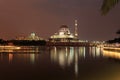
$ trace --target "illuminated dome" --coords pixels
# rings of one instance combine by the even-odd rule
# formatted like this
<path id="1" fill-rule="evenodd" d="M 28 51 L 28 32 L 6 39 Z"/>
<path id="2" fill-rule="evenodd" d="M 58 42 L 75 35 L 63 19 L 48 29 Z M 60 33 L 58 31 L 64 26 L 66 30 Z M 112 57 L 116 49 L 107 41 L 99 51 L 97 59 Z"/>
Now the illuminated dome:
<path id="1" fill-rule="evenodd" d="M 68 28 L 68 26 L 66 25 L 61 25 L 60 28 Z"/>
<path id="2" fill-rule="evenodd" d="M 68 27 L 69 26 L 63 25 L 60 27 L 59 34 L 60 35 L 65 35 L 70 34 L 70 31 Z"/>
<path id="3" fill-rule="evenodd" d="M 32 33 L 25 39 L 30 40 L 41 40 L 40 36 L 39 38 L 34 32 Z"/>
<path id="4" fill-rule="evenodd" d="M 72 34 L 71 33 L 67 25 L 64 25 L 60 26 L 60 28 L 57 33 L 56 33 L 49 38 L 53 40 L 63 41 L 67 41 L 73 39 L 74 39 L 74 35 Z"/>
<path id="5" fill-rule="evenodd" d="M 31 33 L 31 34 L 29 35 L 33 37 L 37 35 L 35 33 Z"/>

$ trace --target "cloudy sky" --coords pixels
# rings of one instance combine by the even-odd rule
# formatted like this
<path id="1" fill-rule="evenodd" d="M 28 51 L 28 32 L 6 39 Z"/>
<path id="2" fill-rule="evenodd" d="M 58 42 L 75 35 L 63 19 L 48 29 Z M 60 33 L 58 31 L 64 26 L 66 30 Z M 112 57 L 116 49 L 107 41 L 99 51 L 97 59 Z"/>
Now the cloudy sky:
<path id="1" fill-rule="evenodd" d="M 78 26 L 79 30 L 78 31 L 79 35 L 79 39 L 86 40 L 106 40 L 114 38 L 118 36 L 114 33 L 119 29 L 120 29 L 120 3 L 111 10 L 106 16 L 102 16 L 100 10 L 101 5 L 103 0 L 0 0 L 0 38 L 7 39 L 13 39 L 17 36 L 28 36 L 31 32 L 35 32 L 38 36 L 45 38 L 48 38 L 60 29 L 58 28 L 63 24 L 64 24 L 68 25 L 71 31 L 72 32 L 73 32 L 74 26 L 74 20 L 77 19 L 78 21 Z"/>

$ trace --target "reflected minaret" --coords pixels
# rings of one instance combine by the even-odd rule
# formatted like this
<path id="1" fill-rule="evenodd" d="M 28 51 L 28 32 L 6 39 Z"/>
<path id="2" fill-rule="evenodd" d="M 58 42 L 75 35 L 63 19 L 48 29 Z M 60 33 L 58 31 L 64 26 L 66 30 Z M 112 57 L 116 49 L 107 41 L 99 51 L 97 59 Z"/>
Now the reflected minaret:
<path id="1" fill-rule="evenodd" d="M 75 31 L 74 32 L 75 38 L 78 38 L 78 24 L 76 19 L 75 22 L 75 30 L 74 28 Z"/>
<path id="2" fill-rule="evenodd" d="M 78 63 L 78 55 L 77 50 L 78 50 L 76 46 L 74 49 L 75 61 L 75 74 L 77 78 L 78 74 L 78 70 L 79 72 Z"/>

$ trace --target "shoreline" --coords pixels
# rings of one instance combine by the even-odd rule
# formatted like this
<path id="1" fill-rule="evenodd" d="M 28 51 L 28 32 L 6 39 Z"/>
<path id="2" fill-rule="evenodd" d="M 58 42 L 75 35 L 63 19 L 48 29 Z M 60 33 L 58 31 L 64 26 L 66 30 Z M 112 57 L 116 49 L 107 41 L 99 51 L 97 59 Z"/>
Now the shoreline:
<path id="1" fill-rule="evenodd" d="M 111 51 L 120 52 L 120 47 L 105 47 L 102 49 L 109 51 Z"/>

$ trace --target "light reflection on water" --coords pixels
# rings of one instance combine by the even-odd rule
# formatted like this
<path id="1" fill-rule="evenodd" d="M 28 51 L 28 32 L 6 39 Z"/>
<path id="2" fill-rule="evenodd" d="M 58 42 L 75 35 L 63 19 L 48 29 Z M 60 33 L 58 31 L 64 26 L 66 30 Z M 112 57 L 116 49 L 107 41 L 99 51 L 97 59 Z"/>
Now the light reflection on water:
<path id="1" fill-rule="evenodd" d="M 16 72 L 15 71 L 14 68 L 21 69 L 22 66 L 22 72 L 21 73 L 30 75 L 31 74 L 28 70 L 36 71 L 32 74 L 33 76 L 34 77 L 38 75 L 40 76 L 39 79 L 43 79 L 41 77 L 47 76 L 49 78 L 46 78 L 43 80 L 48 79 L 57 80 L 55 79 L 64 80 L 64 79 L 71 80 L 93 80 L 117 80 L 118 76 L 120 73 L 120 68 L 119 70 L 120 65 L 119 63 L 109 60 L 109 57 L 117 59 L 119 58 L 119 52 L 115 53 L 116 52 L 111 52 L 105 51 L 101 48 L 93 47 L 55 47 L 33 47 L 33 45 L 31 49 L 31 47 L 27 48 L 27 47 L 19 50 L 15 50 L 12 52 L 10 52 L 0 53 L 0 69 L 2 72 L 8 72 L 12 70 L 13 72 L 10 73 Z M 11 65 L 16 67 L 11 69 L 6 71 L 4 67 L 9 66 L 11 67 Z M 3 67 L 1 69 L 1 66 L 5 66 Z M 2 74 L 1 72 L 0 76 Z M 14 78 L 16 76 L 15 74 Z M 55 74 L 56 76 L 56 77 L 54 76 Z M 33 77 L 32 76 L 28 76 L 31 77 Z M 20 66 L 21 66 L 21 67 L 17 67 Z M 26 66 L 27 64 L 27 68 Z M 9 74 L 11 75 L 13 74 Z M 16 78 L 14 79 L 16 80 Z M 116 56 L 118 57 L 115 57 Z M 29 68 L 31 69 L 28 69 Z M 114 76 L 111 76 L 112 75 Z"/>
<path id="2" fill-rule="evenodd" d="M 75 75 L 78 75 L 79 68 L 78 65 L 80 59 L 85 59 L 89 57 L 100 57 L 101 53 L 102 48 L 101 50 L 101 48 L 91 47 L 87 48 L 89 47 L 53 47 L 53 49 L 52 47 L 50 51 L 51 57 L 51 61 L 52 61 L 59 64 L 62 68 L 66 67 L 67 66 L 71 66 L 73 62 L 74 64 L 74 69 Z M 87 52 L 89 53 L 86 53 Z"/>
<path id="3" fill-rule="evenodd" d="M 104 50 L 103 51 L 103 56 L 112 58 L 116 59 L 120 59 L 120 52 L 116 51 Z"/>

